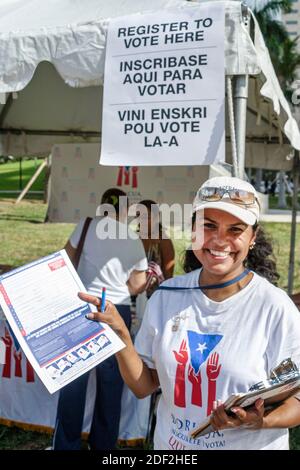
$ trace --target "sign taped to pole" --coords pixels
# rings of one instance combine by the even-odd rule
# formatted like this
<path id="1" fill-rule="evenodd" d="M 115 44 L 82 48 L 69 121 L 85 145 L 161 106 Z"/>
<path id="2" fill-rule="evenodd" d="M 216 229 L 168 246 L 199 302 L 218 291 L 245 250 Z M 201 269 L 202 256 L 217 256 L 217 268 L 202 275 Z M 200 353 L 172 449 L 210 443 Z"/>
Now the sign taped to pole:
<path id="1" fill-rule="evenodd" d="M 106 54 L 103 106 L 101 164 L 106 165 L 159 165 L 209 165 L 224 160 L 224 137 L 225 133 L 224 110 L 225 93 L 224 86 L 224 6 L 221 1 L 207 5 L 189 5 L 177 10 L 164 10 L 146 15 L 136 14 L 111 20 L 108 30 Z"/>

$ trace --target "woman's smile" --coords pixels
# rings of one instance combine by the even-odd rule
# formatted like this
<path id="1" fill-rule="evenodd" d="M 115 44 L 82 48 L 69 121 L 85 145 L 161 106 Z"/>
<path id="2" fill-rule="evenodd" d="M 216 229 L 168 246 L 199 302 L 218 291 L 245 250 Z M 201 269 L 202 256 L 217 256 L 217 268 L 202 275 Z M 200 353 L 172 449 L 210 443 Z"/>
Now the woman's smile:
<path id="1" fill-rule="evenodd" d="M 213 249 L 203 248 L 203 251 L 209 254 L 213 259 L 219 260 L 223 260 L 227 259 L 230 256 L 234 254 L 234 253 L 229 250 L 219 250 Z"/>

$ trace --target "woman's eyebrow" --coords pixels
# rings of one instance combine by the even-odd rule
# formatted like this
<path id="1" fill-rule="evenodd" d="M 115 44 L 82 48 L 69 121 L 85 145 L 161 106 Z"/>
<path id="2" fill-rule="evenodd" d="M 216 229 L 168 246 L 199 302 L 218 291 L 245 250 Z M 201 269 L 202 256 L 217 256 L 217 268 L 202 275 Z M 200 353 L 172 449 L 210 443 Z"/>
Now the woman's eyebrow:
<path id="1" fill-rule="evenodd" d="M 246 228 L 247 228 L 248 225 L 246 223 L 242 222 L 237 222 L 239 223 L 230 224 L 230 227 L 238 226 L 242 226 Z"/>
<path id="2" fill-rule="evenodd" d="M 242 226 L 246 228 L 248 225 L 241 221 L 242 222 L 238 222 L 233 224 L 229 224 L 229 227 L 240 226 Z M 219 223 L 215 220 L 211 219 L 208 217 L 204 217 L 204 220 L 206 220 L 215 224 Z"/>

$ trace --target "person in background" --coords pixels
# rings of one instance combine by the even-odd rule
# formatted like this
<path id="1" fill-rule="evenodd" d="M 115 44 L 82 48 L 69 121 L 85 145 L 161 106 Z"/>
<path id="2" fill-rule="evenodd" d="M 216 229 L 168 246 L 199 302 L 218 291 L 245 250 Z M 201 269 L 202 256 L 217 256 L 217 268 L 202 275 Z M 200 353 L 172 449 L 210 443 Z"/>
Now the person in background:
<path id="1" fill-rule="evenodd" d="M 139 204 L 143 209 L 140 215 L 141 221 L 138 228 L 138 232 L 144 246 L 148 262 L 147 281 L 145 291 L 140 294 L 136 300 L 137 323 L 139 325 L 144 313 L 146 303 L 153 293 L 158 287 L 161 282 L 172 277 L 174 272 L 175 262 L 175 250 L 172 241 L 167 235 L 160 221 L 160 215 L 159 206 L 154 200 L 142 200 Z"/>
<path id="2" fill-rule="evenodd" d="M 90 224 L 85 240 L 78 268 L 78 273 L 89 294 L 100 296 L 103 287 L 105 287 L 107 299 L 116 304 L 125 326 L 130 329 L 131 320 L 130 305 L 130 295 L 136 295 L 144 289 L 146 282 L 146 272 L 148 265 L 142 242 L 136 236 L 122 220 L 127 211 L 127 201 L 122 210 L 121 196 L 126 197 L 125 193 L 118 189 L 113 188 L 106 191 L 102 197 L 101 203 L 108 211 L 103 212 L 108 215 L 94 217 Z M 118 436 L 123 381 L 119 372 L 115 356 L 111 356 L 96 367 L 96 396 L 90 432 L 88 440 L 90 448 L 96 450 L 109 450 L 115 448 Z M 88 372 L 63 388 L 60 392 L 53 442 L 53 450 L 81 450 L 81 436 L 85 406 L 86 392 L 89 376 Z M 65 248 L 71 260 L 75 259 L 77 248 L 85 220 L 81 220 L 75 229 Z M 108 226 L 110 231 L 106 237 L 100 235 L 106 231 Z"/>
<path id="3" fill-rule="evenodd" d="M 140 237 L 143 243 L 147 257 L 151 274 L 151 265 L 152 267 L 153 275 L 147 290 L 147 297 L 149 298 L 154 290 L 156 289 L 160 281 L 171 278 L 173 275 L 175 264 L 175 250 L 172 242 L 165 232 L 160 221 L 159 205 L 154 200 L 143 200 L 139 203 L 147 209 L 147 214 L 144 215 L 145 219 L 145 223 L 141 224 L 139 231 Z M 158 265 L 160 269 L 156 271 L 155 265 Z"/>
<path id="4" fill-rule="evenodd" d="M 185 260 L 185 270 L 187 274 L 170 279 L 161 285 L 148 302 L 143 321 L 134 346 L 127 328 L 114 305 L 109 302 L 104 313 L 97 312 L 89 314 L 89 319 L 108 323 L 128 346 L 116 354 L 119 367 L 125 382 L 138 397 L 144 397 L 161 387 L 162 392 L 158 407 L 154 443 L 155 450 L 163 450 L 258 449 L 289 449 L 289 428 L 300 425 L 300 396 L 292 395 L 269 410 L 261 398 L 247 409 L 234 406 L 229 415 L 225 411 L 223 403 L 232 393 L 245 393 L 253 384 L 268 379 L 270 370 L 289 357 L 300 367 L 300 313 L 287 294 L 272 283 L 277 279 L 276 264 L 271 258 L 273 252 L 258 223 L 260 210 L 257 193 L 252 185 L 238 178 L 228 177 L 216 177 L 205 182 L 198 190 L 193 206 L 192 250 L 188 250 Z M 208 417 L 215 432 L 193 439 L 190 432 Z M 99 307 L 99 299 L 82 293 L 79 297 Z"/>

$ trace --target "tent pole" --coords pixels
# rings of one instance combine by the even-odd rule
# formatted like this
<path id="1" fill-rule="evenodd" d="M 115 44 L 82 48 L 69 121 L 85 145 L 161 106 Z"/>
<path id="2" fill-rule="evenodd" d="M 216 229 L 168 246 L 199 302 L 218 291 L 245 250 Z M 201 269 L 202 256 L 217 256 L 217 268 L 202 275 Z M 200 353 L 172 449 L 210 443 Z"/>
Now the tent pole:
<path id="1" fill-rule="evenodd" d="M 44 204 L 45 202 L 48 206 L 49 205 L 51 185 L 51 166 L 52 156 L 51 154 L 46 158 L 47 164 L 45 177 L 44 186 Z"/>
<path id="2" fill-rule="evenodd" d="M 247 99 L 248 101 L 248 75 L 239 75 L 235 77 L 234 98 L 235 118 L 236 143 L 238 166 L 238 177 L 244 180 L 245 168 L 245 153 L 246 131 Z M 248 8 L 242 5 L 242 12 L 244 24 L 249 32 L 250 26 L 250 18 Z"/>
<path id="3" fill-rule="evenodd" d="M 248 88 L 248 75 L 244 76 L 237 76 L 236 79 L 234 93 L 235 114 L 236 138 L 236 143 L 238 166 L 238 177 L 244 180 L 245 162 L 245 151 L 246 129 L 246 116 L 247 110 Z"/>
<path id="4" fill-rule="evenodd" d="M 296 237 L 297 219 L 296 221 L 297 216 L 298 200 L 299 180 L 300 166 L 299 151 L 295 151 L 293 166 L 293 190 L 292 213 L 291 235 L 290 242 L 290 254 L 289 258 L 288 281 L 288 294 L 292 296 L 293 290 L 294 275 L 295 253 Z"/>

